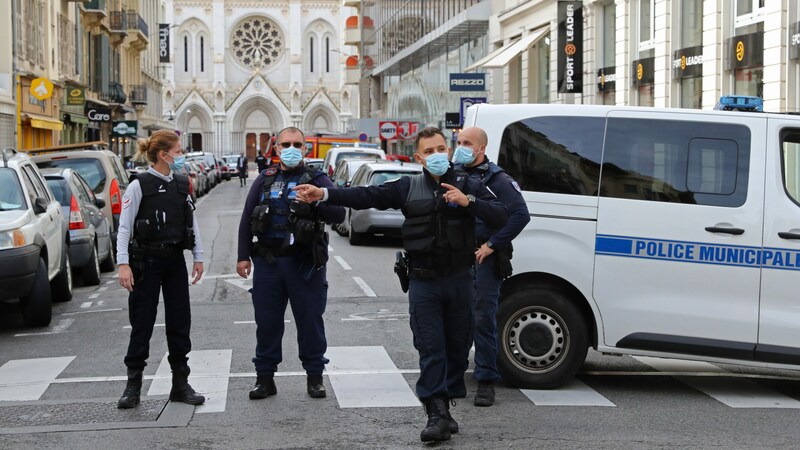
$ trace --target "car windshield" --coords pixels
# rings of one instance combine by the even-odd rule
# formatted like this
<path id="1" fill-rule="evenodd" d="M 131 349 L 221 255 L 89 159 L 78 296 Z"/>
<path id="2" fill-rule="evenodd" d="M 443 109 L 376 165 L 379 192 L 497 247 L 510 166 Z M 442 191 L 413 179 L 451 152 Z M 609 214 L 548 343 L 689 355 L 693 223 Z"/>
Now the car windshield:
<path id="1" fill-rule="evenodd" d="M 8 168 L 0 168 L 0 211 L 21 210 L 26 208 L 23 192 L 19 180 L 15 171 Z"/>
<path id="2" fill-rule="evenodd" d="M 80 174 L 95 193 L 102 193 L 104 189 L 106 181 L 106 175 L 100 160 L 93 158 L 74 158 L 70 159 L 62 159 L 37 162 L 38 167 L 42 169 L 54 167 L 63 168 L 71 168 Z"/>
<path id="3" fill-rule="evenodd" d="M 403 177 L 414 175 L 419 172 L 404 172 L 384 171 L 373 173 L 369 181 L 369 185 L 376 186 L 384 184 L 385 182 L 394 180 Z"/>
<path id="4" fill-rule="evenodd" d="M 338 166 L 338 163 L 343 159 L 365 158 L 376 159 L 381 159 L 380 154 L 376 154 L 363 152 L 343 152 L 336 155 L 336 160 L 334 166 Z"/>
<path id="5" fill-rule="evenodd" d="M 239 156 L 237 155 L 230 155 L 226 156 L 223 156 L 224 161 L 228 164 L 236 164 L 238 160 Z"/>
<path id="6" fill-rule="evenodd" d="M 54 195 L 55 199 L 63 206 L 71 204 L 71 198 L 72 194 L 66 180 L 60 177 L 46 177 L 46 181 L 48 186 Z"/>

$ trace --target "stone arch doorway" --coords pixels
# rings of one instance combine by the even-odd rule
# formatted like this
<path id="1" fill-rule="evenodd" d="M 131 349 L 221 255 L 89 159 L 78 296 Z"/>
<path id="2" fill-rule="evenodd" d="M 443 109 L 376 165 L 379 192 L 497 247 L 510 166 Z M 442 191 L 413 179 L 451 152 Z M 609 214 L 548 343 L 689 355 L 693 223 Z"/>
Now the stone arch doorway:
<path id="1" fill-rule="evenodd" d="M 259 151 L 263 151 L 266 157 L 271 157 L 270 153 L 271 147 L 270 142 L 271 138 L 275 131 L 271 126 L 268 115 L 260 110 L 255 110 L 249 114 L 245 122 L 244 128 L 245 138 L 245 152 L 249 160 L 254 160 Z"/>
<path id="2" fill-rule="evenodd" d="M 268 100 L 261 97 L 253 97 L 239 107 L 233 117 L 232 126 L 232 150 L 237 154 L 244 152 L 250 161 L 254 160 L 259 150 L 263 150 L 268 158 L 271 149 L 270 142 L 273 135 L 283 128 L 283 119 L 276 107 Z"/>

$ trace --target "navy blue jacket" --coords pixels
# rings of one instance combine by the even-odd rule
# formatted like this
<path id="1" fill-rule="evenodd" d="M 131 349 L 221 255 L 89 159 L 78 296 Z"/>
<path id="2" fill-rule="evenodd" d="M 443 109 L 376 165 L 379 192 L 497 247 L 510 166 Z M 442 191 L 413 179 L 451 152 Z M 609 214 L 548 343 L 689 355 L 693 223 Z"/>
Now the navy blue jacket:
<path id="1" fill-rule="evenodd" d="M 487 187 L 495 194 L 500 202 L 507 208 L 509 216 L 507 224 L 503 228 L 491 227 L 479 219 L 476 224 L 476 235 L 479 241 L 490 240 L 494 248 L 502 248 L 508 245 L 523 230 L 530 220 L 530 215 L 525 201 L 520 191 L 519 186 L 512 177 L 505 172 L 496 172 L 497 166 L 484 156 L 484 161 L 476 166 L 463 168 L 471 177 L 485 182 Z M 486 182 L 486 176 L 490 174 L 490 170 L 495 171 Z"/>
<path id="2" fill-rule="evenodd" d="M 264 175 L 262 171 L 253 182 L 247 197 L 245 205 L 240 222 L 238 237 L 238 256 L 237 261 L 248 261 L 251 255 L 253 236 L 251 231 L 250 220 L 253 210 L 260 202 L 263 189 Z M 324 203 L 320 203 L 317 207 L 321 219 L 328 223 L 340 223 L 344 220 L 345 214 L 345 209 L 339 206 L 327 205 Z M 314 175 L 310 184 L 323 188 L 330 188 L 331 192 L 335 190 L 335 186 L 324 172 L 318 170 Z M 288 172 L 293 172 L 297 170 L 306 170 L 302 164 Z"/>
<path id="3" fill-rule="evenodd" d="M 377 186 L 354 187 L 343 189 L 329 189 L 327 203 L 334 205 L 341 205 L 356 209 L 363 209 L 374 208 L 383 210 L 392 208 L 400 210 L 406 202 L 411 182 L 409 177 L 403 177 Z M 470 212 L 474 216 L 481 219 L 494 228 L 503 228 L 508 218 L 508 214 L 505 208 L 497 199 L 479 180 L 467 177 L 463 193 L 475 195 L 476 201 Z M 456 185 L 454 171 L 452 167 L 440 178 L 440 182 Z M 435 182 L 427 170 L 423 169 L 430 182 Z M 446 191 L 442 187 L 441 192 Z"/>

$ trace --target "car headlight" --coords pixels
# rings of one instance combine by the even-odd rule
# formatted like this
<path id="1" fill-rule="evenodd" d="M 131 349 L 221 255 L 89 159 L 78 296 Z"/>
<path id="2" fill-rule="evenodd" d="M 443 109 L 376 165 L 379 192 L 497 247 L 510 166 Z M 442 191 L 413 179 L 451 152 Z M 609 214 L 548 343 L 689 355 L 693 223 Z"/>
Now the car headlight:
<path id="1" fill-rule="evenodd" d="M 0 249 L 4 249 L 20 247 L 24 246 L 27 243 L 24 235 L 20 229 L 15 229 L 7 231 L 0 232 Z"/>

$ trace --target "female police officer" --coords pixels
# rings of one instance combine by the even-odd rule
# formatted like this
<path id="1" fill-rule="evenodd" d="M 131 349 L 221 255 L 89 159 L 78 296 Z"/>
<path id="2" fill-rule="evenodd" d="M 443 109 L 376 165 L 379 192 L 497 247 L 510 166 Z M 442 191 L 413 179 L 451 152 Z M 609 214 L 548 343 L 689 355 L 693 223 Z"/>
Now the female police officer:
<path id="1" fill-rule="evenodd" d="M 185 160 L 178 137 L 174 131 L 162 130 L 156 132 L 148 139 L 139 140 L 136 160 L 145 156 L 153 165 L 129 185 L 124 196 L 117 242 L 117 256 L 120 284 L 129 291 L 129 316 L 132 328 L 126 359 L 128 381 L 124 392 L 118 403 L 118 408 L 131 408 L 139 404 L 143 372 L 149 353 L 149 344 L 155 321 L 160 291 L 163 291 L 167 342 L 169 353 L 168 360 L 173 373 L 170 400 L 196 405 L 204 404 L 205 398 L 195 392 L 188 383 L 189 368 L 187 355 L 191 349 L 188 275 L 183 253 L 184 248 L 192 250 L 194 259 L 192 274 L 194 285 L 203 274 L 202 253 L 198 227 L 189 195 L 189 179 L 177 173 L 183 166 Z"/>

